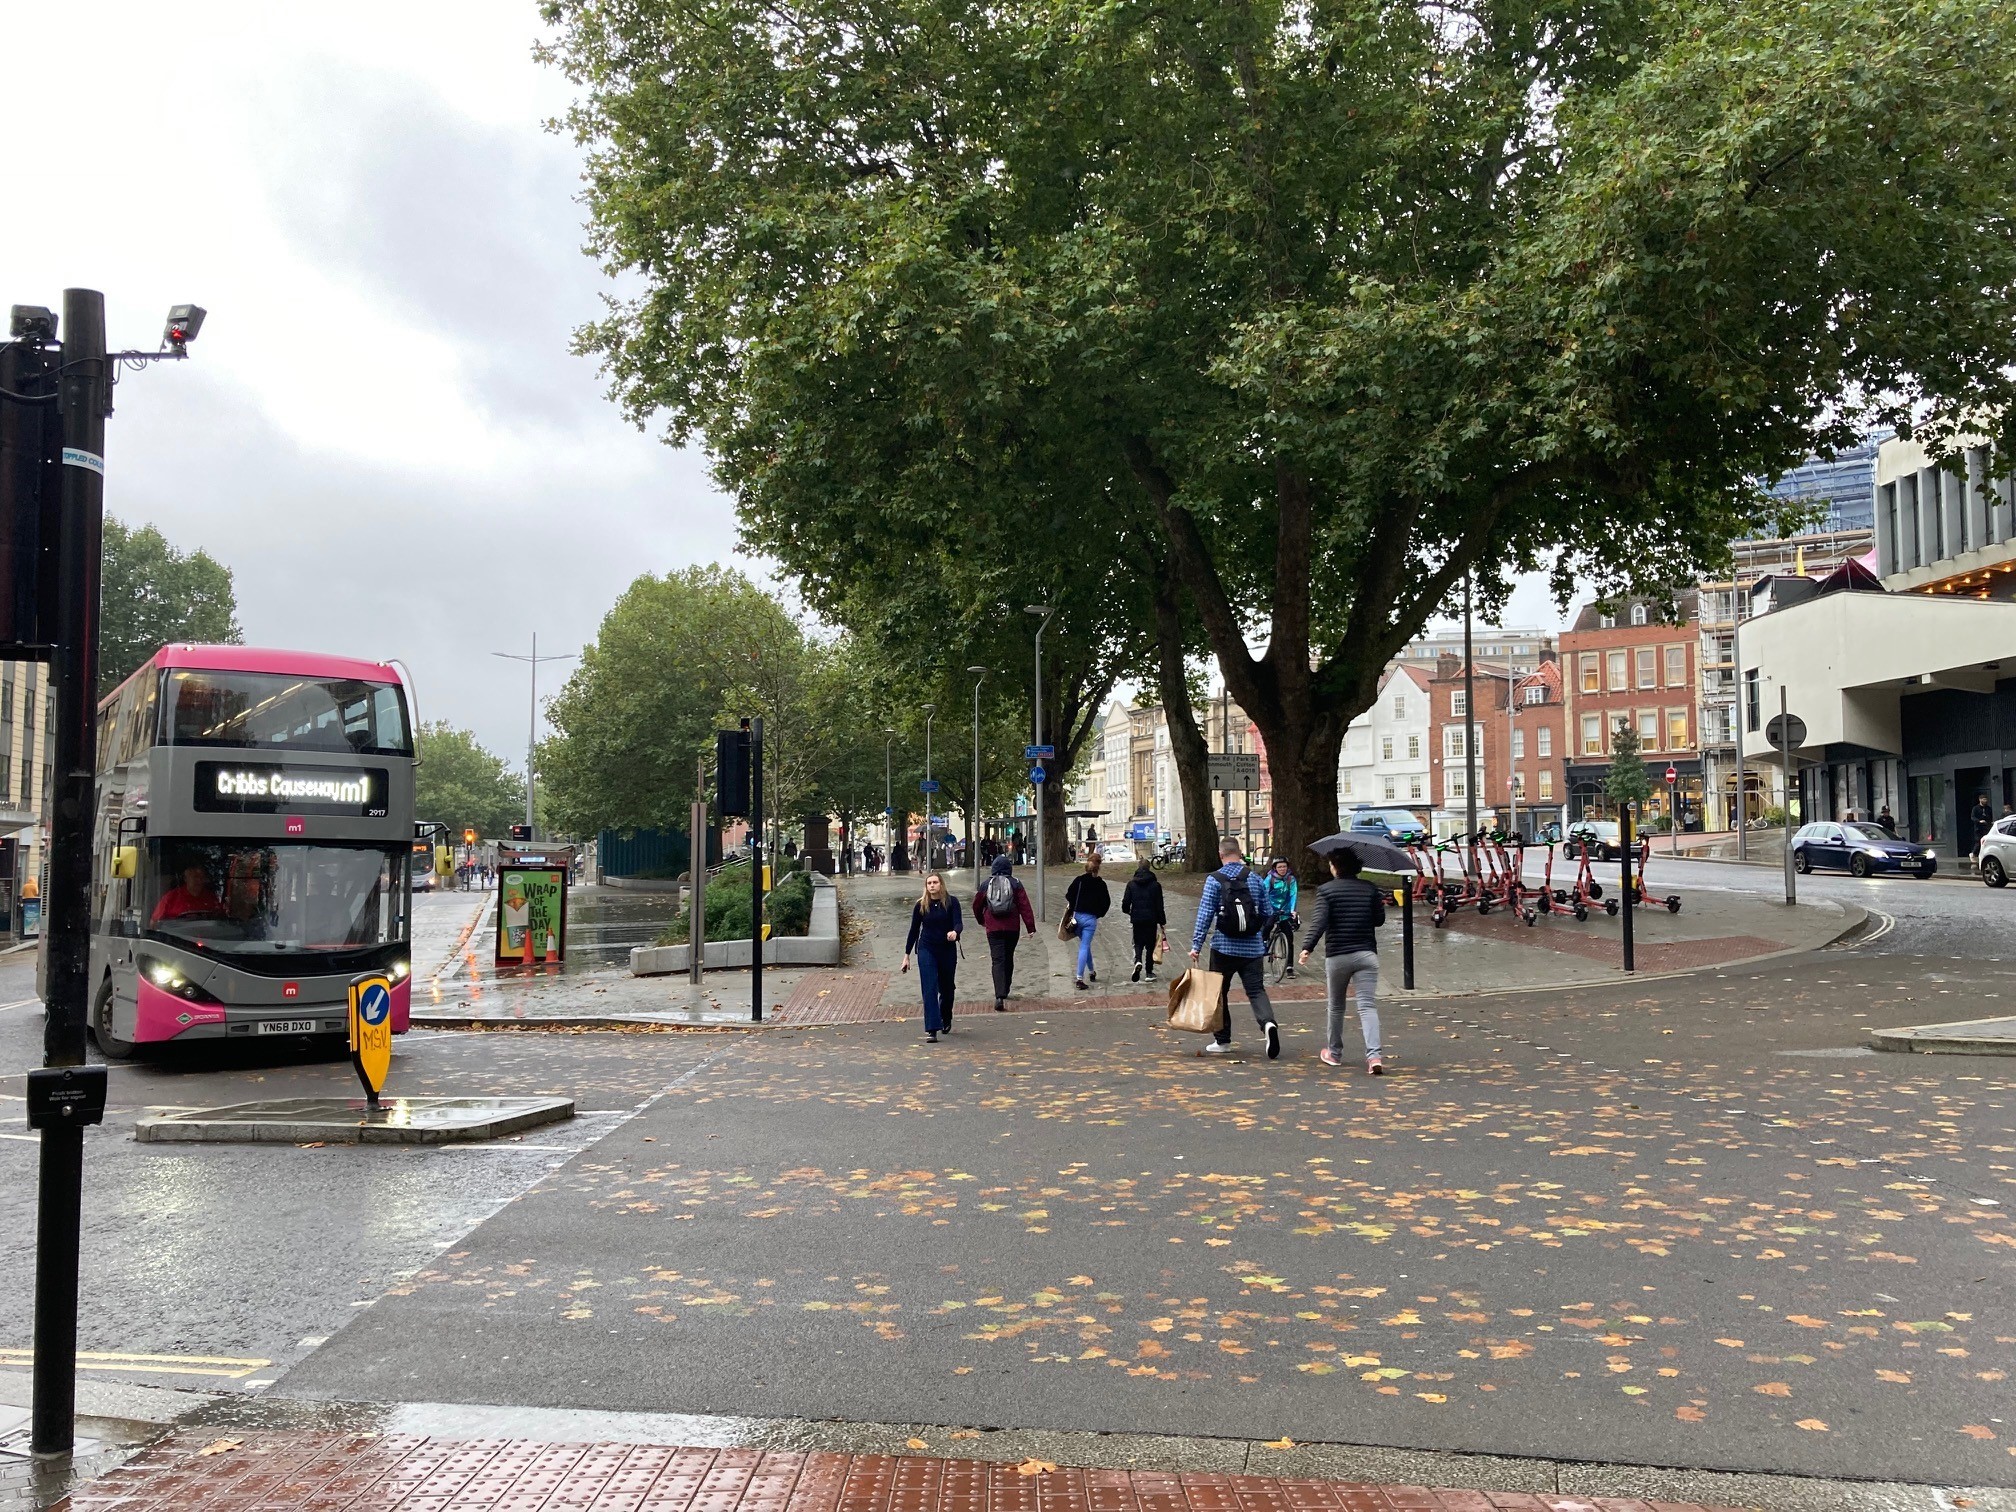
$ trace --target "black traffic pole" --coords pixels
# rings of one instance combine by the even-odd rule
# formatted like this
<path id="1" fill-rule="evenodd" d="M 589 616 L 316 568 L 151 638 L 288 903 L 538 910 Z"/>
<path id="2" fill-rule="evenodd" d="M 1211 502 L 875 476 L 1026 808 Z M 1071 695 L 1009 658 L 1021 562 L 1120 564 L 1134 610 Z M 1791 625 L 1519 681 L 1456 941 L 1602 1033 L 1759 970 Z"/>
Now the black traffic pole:
<path id="1" fill-rule="evenodd" d="M 752 720 L 750 739 L 750 829 L 752 837 L 751 998 L 751 1022 L 763 1022 L 762 980 L 763 966 L 763 912 L 764 898 L 763 875 L 763 719 L 759 715 Z"/>
<path id="2" fill-rule="evenodd" d="M 1414 945 L 1413 888 L 1410 880 L 1402 889 L 1401 915 L 1403 954 L 1403 985 L 1406 990 L 1415 990 L 1415 954 Z"/>
<path id="3" fill-rule="evenodd" d="M 1631 807 L 1628 802 L 1620 805 L 1620 835 L 1622 847 L 1622 890 L 1621 901 L 1623 968 L 1627 973 L 1635 973 L 1635 960 L 1633 926 L 1633 903 L 1634 893 L 1633 866 L 1634 844 Z"/>
<path id="4" fill-rule="evenodd" d="M 85 1064 L 90 928 L 91 833 L 95 794 L 95 729 L 105 413 L 109 402 L 103 295 L 72 288 L 64 292 L 61 375 L 58 386 L 62 444 L 54 649 L 55 717 L 48 887 L 43 928 L 46 956 L 45 1067 L 81 1067 Z M 31 1451 L 60 1456 L 73 1448 L 83 1125 L 57 1123 L 41 1128 L 33 1331 Z"/>

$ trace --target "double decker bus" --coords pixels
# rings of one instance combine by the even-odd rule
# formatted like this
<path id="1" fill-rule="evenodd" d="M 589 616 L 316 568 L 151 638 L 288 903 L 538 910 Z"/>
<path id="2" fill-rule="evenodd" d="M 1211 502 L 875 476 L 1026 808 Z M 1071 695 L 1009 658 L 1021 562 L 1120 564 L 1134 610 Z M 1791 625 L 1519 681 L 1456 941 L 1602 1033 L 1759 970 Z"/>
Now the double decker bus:
<path id="1" fill-rule="evenodd" d="M 216 645 L 166 646 L 100 703 L 90 1025 L 102 1054 L 120 1059 L 149 1044 L 274 1036 L 341 1036 L 346 1030 L 348 984 L 360 972 L 384 972 L 393 982 L 392 1031 L 405 1032 L 410 1010 L 411 870 L 415 854 L 413 733 L 405 685 L 393 666 L 327 655 Z"/>

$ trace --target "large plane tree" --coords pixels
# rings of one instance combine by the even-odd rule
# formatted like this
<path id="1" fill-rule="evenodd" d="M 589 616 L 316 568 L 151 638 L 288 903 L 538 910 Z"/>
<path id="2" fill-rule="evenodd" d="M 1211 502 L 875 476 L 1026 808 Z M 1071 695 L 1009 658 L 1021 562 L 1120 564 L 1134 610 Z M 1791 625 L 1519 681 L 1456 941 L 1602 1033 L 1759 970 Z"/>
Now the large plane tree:
<path id="1" fill-rule="evenodd" d="M 554 58 L 579 85 L 593 247 L 631 288 L 585 336 L 632 415 L 704 441 L 758 541 L 844 580 L 850 545 L 927 530 L 999 570 L 1034 572 L 1080 545 L 1104 551 L 1121 523 L 1145 529 L 1269 750 L 1278 841 L 1290 854 L 1335 823 L 1337 749 L 1392 653 L 1472 582 L 1490 607 L 1517 574 L 1547 566 L 1560 589 L 1661 586 L 1713 565 L 1768 506 L 1748 485 L 1876 415 L 1906 424 L 2008 399 L 2016 158 L 2009 150 L 2016 12 L 1985 0 L 1342 0 L 805 0 L 550 0 Z"/>

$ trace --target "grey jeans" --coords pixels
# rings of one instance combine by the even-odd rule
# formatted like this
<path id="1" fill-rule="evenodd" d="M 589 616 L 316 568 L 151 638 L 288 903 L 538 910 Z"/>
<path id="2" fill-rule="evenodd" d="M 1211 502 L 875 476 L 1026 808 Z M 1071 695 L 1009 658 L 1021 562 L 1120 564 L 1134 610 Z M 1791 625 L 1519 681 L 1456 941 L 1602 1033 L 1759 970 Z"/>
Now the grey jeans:
<path id="1" fill-rule="evenodd" d="M 1327 1043 L 1333 1054 L 1341 1056 L 1343 1048 L 1342 1033 L 1348 998 L 1355 986 L 1357 1009 L 1367 1057 L 1381 1053 L 1380 1023 L 1376 1000 L 1379 966 L 1377 952 L 1366 951 L 1328 956 L 1326 960 Z"/>

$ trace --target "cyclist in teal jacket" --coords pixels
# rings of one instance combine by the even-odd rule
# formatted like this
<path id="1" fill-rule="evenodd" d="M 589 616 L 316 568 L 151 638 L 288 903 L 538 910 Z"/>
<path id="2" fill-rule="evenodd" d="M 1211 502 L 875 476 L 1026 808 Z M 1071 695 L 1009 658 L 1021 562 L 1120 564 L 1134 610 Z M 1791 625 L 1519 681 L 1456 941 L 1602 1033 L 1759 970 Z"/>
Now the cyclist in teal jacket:
<path id="1" fill-rule="evenodd" d="M 1296 975 L 1293 948 L 1294 937 L 1299 928 L 1297 911 L 1299 884 L 1286 858 L 1277 858 L 1272 864 L 1266 879 L 1268 900 L 1273 918 L 1270 934 L 1283 934 L 1289 942 L 1286 975 Z"/>

